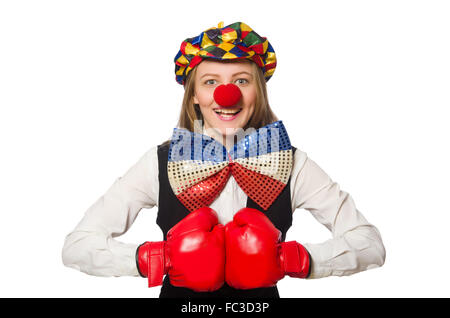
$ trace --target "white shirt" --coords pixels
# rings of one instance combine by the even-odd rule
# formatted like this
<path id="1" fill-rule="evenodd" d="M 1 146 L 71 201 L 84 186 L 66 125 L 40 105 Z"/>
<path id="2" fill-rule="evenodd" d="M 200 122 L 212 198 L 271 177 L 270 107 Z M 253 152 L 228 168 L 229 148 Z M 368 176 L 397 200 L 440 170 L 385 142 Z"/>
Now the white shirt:
<path id="1" fill-rule="evenodd" d="M 125 244 L 115 239 L 130 228 L 141 209 L 158 206 L 159 189 L 157 147 L 155 146 L 147 151 L 123 176 L 118 178 L 107 191 L 88 209 L 80 222 L 66 238 L 62 253 L 63 263 L 67 266 L 92 275 L 103 276 L 138 276 L 135 258 L 136 249 L 141 242 L 134 244 Z M 290 187 L 292 210 L 301 209 L 308 210 L 316 219 L 330 230 L 333 238 L 319 244 L 300 242 L 310 253 L 312 260 L 311 278 L 348 275 L 384 265 L 385 251 L 379 231 L 369 223 L 357 209 L 351 196 L 340 188 L 313 160 L 309 159 L 306 153 L 297 148 L 294 156 Z M 218 213 L 220 223 L 225 224 L 232 220 L 234 213 L 246 206 L 247 196 L 231 176 L 224 189 L 210 206 Z"/>

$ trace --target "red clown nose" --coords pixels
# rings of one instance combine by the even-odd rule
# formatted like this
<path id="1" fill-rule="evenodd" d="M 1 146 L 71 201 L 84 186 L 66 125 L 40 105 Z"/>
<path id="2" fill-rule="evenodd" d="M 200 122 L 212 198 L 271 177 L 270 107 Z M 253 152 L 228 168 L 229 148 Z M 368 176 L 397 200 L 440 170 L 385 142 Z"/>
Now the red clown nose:
<path id="1" fill-rule="evenodd" d="M 214 99 L 216 103 L 223 107 L 229 107 L 234 105 L 240 100 L 242 95 L 240 89 L 235 85 L 231 83 L 227 85 L 223 84 L 217 87 L 214 92 Z"/>

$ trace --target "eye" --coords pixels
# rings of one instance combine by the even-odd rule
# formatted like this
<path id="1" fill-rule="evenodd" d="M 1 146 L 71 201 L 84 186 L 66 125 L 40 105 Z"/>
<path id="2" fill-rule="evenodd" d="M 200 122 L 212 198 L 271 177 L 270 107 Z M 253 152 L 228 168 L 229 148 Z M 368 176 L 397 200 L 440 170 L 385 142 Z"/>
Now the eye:
<path id="1" fill-rule="evenodd" d="M 241 78 L 236 81 L 242 81 L 240 82 L 239 83 L 239 84 L 243 84 L 248 83 L 248 80 L 243 78 Z"/>
<path id="2" fill-rule="evenodd" d="M 212 84 L 211 85 L 215 84 L 213 83 L 209 83 L 212 81 L 216 81 L 213 79 L 208 79 L 210 80 L 206 80 L 204 83 L 208 85 Z"/>

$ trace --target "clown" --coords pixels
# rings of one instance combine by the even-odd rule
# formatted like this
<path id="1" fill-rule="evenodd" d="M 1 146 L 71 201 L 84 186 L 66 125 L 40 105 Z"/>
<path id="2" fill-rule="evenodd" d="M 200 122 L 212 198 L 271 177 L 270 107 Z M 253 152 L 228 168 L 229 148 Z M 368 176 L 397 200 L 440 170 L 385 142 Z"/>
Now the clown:
<path id="1" fill-rule="evenodd" d="M 303 279 L 348 275 L 383 265 L 385 252 L 379 231 L 358 211 L 352 198 L 301 150 L 292 146 L 285 126 L 275 115 L 268 102 L 266 83 L 276 70 L 276 54 L 269 41 L 244 23 L 237 22 L 224 27 L 222 23 L 183 41 L 175 58 L 175 78 L 185 91 L 178 124 L 171 139 L 148 150 L 140 160 L 112 185 L 104 195 L 89 208 L 81 222 L 66 238 L 63 253 L 64 264 L 89 274 L 103 276 L 146 276 L 149 287 L 162 286 L 160 297 L 279 297 L 277 282 L 287 275 Z M 310 244 L 284 240 L 292 222 L 292 213 L 300 208 L 310 211 L 314 217 L 331 231 L 333 238 L 321 244 Z M 114 239 L 129 229 L 141 209 L 156 207 L 158 211 L 157 222 L 163 233 L 162 241 L 137 244 L 124 244 Z"/>

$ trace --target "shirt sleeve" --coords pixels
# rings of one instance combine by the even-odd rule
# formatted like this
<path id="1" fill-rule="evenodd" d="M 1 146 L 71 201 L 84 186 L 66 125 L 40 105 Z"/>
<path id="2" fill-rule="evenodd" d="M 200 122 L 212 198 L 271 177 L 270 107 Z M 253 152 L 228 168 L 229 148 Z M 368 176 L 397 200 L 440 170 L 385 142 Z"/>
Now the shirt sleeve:
<path id="1" fill-rule="evenodd" d="M 310 278 L 319 278 L 329 276 L 343 276 L 378 267 L 383 265 L 385 260 L 385 249 L 378 229 L 367 221 L 357 208 L 350 194 L 341 190 L 339 185 L 335 182 L 312 160 L 305 153 L 297 149 L 294 156 L 294 163 L 291 178 L 292 204 L 293 210 L 300 208 L 307 210 L 332 233 L 332 238 L 322 243 L 316 244 L 302 243 L 309 252 L 312 259 L 312 265 Z"/>
<path id="2" fill-rule="evenodd" d="M 114 238 L 124 234 L 131 226 L 142 208 L 151 208 L 158 205 L 158 195 L 159 191 L 158 172 L 157 147 L 153 147 L 149 150 L 122 176 L 116 179 L 110 188 L 91 206 L 87 210 L 83 218 L 71 233 L 66 236 L 62 252 L 62 258 L 64 265 L 81 271 L 91 275 L 102 276 L 138 276 L 135 258 L 137 244 L 126 244 L 118 241 Z"/>

